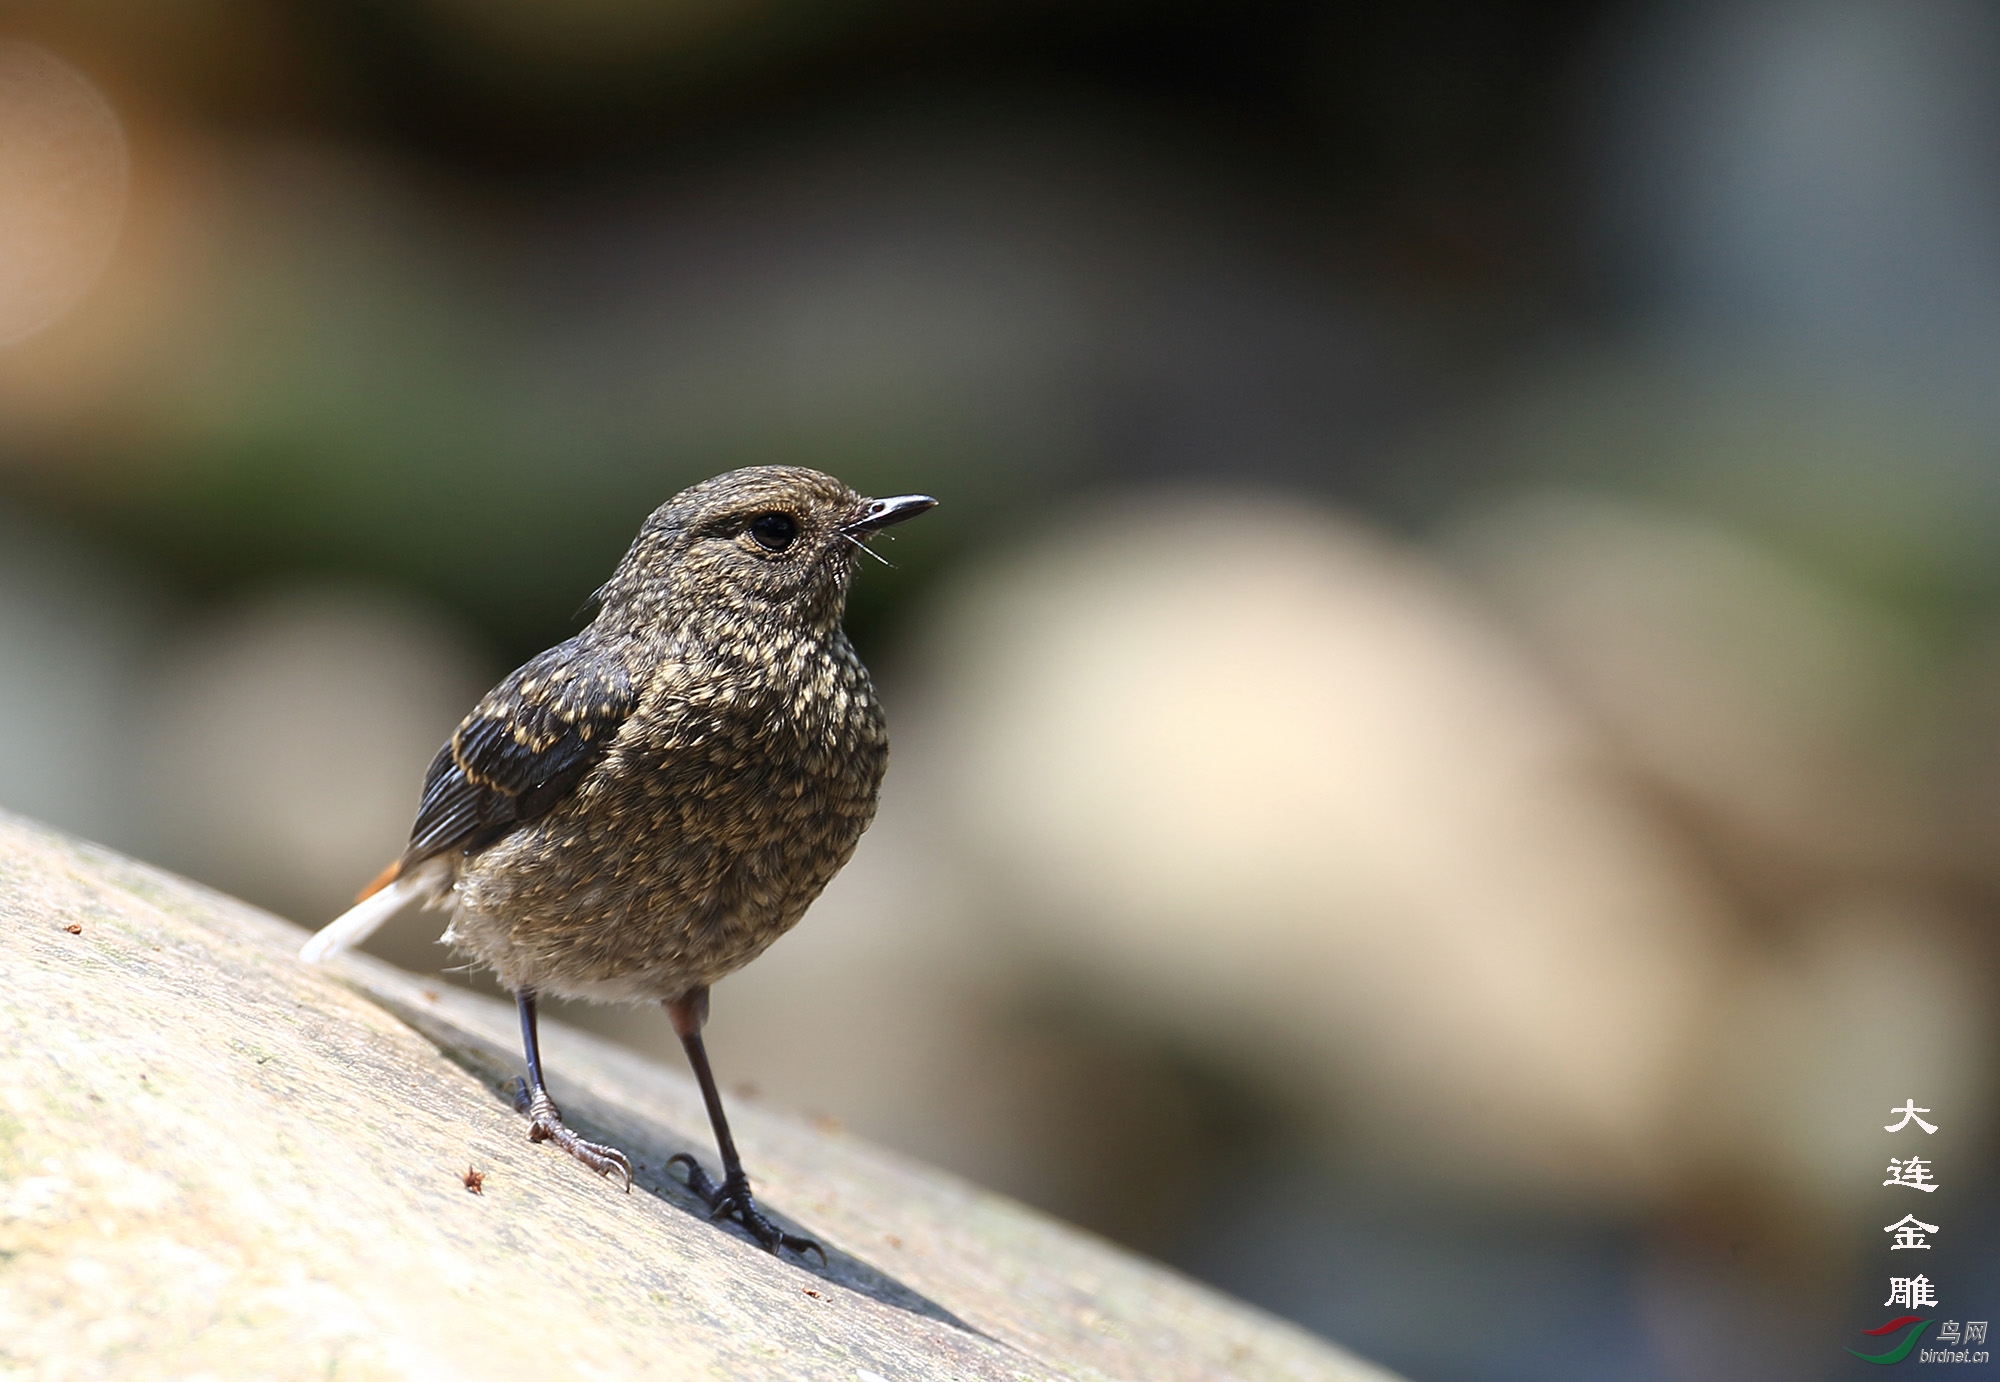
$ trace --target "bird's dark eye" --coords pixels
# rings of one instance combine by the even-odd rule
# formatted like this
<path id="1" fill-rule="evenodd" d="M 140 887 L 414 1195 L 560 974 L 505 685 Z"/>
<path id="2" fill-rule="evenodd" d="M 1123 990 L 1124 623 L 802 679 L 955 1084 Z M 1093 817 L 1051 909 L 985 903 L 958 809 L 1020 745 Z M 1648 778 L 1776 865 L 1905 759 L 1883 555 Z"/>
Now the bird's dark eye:
<path id="1" fill-rule="evenodd" d="M 749 526 L 750 533 L 761 546 L 773 552 L 783 551 L 793 543 L 799 533 L 794 519 L 783 512 L 770 512 L 762 515 L 753 520 Z"/>

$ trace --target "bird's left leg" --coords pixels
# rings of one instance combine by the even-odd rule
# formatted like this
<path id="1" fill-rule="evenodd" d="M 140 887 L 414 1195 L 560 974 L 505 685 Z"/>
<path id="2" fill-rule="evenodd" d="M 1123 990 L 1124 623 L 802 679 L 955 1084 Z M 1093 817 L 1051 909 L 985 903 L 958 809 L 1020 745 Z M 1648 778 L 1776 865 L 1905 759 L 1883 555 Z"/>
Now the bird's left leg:
<path id="1" fill-rule="evenodd" d="M 724 1175 L 720 1184 L 712 1180 L 692 1156 L 682 1153 L 670 1158 L 668 1164 L 683 1163 L 688 1171 L 688 1188 L 710 1206 L 712 1219 L 735 1217 L 767 1251 L 774 1253 L 785 1247 L 802 1256 L 808 1250 L 818 1254 L 823 1265 L 827 1259 L 823 1248 L 814 1240 L 785 1232 L 757 1209 L 732 1137 L 700 1033 L 708 1013 L 708 990 L 705 985 L 677 999 L 667 1000 L 666 1007 L 698 1081 L 718 1144 Z"/>
<path id="2" fill-rule="evenodd" d="M 627 1156 L 616 1148 L 587 1141 L 567 1127 L 545 1087 L 540 1063 L 535 994 L 530 988 L 516 992 L 528 1073 L 528 1084 L 516 1092 L 516 1108 L 531 1120 L 529 1139 L 534 1142 L 549 1141 L 601 1175 L 620 1174 L 628 1194 L 632 1183 L 632 1168 Z"/>

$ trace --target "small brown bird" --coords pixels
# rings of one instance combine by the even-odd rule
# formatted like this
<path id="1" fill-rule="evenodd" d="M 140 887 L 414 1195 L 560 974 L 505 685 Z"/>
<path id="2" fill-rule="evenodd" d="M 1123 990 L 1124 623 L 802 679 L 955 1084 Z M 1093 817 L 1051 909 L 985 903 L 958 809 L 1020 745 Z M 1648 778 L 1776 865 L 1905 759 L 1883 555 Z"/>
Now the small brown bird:
<path id="1" fill-rule="evenodd" d="M 528 1071 L 520 1102 L 534 1141 L 550 1141 L 597 1172 L 632 1179 L 627 1156 L 569 1130 L 543 1084 L 536 1025 L 537 995 L 665 1003 L 700 1086 L 718 1143 L 724 1176 L 719 1184 L 683 1154 L 689 1184 L 718 1217 L 733 1216 L 767 1249 L 820 1250 L 813 1241 L 783 1232 L 755 1207 L 701 1039 L 711 984 L 750 961 L 793 925 L 846 861 L 873 817 L 888 750 L 885 721 L 869 677 L 841 627 L 851 577 L 869 536 L 933 508 L 927 495 L 868 500 L 830 476 L 797 467 L 754 467 L 724 474 L 685 490 L 653 513 L 604 587 L 592 623 L 504 678 L 461 723 L 430 765 L 408 848 L 342 916 L 314 935 L 301 953 L 311 963 L 359 943 L 402 906 L 417 900 L 452 910 L 444 941 L 494 973 L 517 997 Z"/>

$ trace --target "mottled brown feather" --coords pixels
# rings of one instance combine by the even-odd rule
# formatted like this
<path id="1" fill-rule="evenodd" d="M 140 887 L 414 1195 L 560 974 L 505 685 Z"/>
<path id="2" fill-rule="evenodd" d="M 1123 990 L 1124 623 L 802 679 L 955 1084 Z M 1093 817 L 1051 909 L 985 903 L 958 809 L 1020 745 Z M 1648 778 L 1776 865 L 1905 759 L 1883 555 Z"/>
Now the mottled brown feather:
<path id="1" fill-rule="evenodd" d="M 653 513 L 603 591 L 592 625 L 513 672 L 478 704 L 433 761 L 402 872 L 428 857 L 450 858 L 451 943 L 513 988 L 600 999 L 675 999 L 745 964 L 791 926 L 848 858 L 872 817 L 887 755 L 886 727 L 870 678 L 840 627 L 858 546 L 849 528 L 871 503 L 829 476 L 791 467 L 762 467 L 726 474 L 682 493 Z M 793 519 L 798 536 L 781 551 L 768 549 L 750 525 L 775 512 Z"/>

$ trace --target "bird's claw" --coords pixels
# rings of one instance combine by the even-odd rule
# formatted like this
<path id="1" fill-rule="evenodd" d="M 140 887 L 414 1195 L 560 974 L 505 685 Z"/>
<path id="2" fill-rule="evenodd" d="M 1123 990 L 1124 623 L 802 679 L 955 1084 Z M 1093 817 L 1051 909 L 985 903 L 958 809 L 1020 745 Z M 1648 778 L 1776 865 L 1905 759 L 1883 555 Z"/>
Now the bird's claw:
<path id="1" fill-rule="evenodd" d="M 629 1194 L 633 1181 L 632 1165 L 626 1155 L 616 1148 L 588 1141 L 566 1126 L 553 1102 L 545 1092 L 536 1092 L 531 1096 L 524 1082 L 518 1082 L 515 1090 L 514 1101 L 517 1111 L 530 1118 L 529 1140 L 535 1143 L 550 1142 L 601 1176 L 617 1173 L 622 1180 L 624 1190 Z"/>
<path id="2" fill-rule="evenodd" d="M 823 1246 L 809 1238 L 785 1232 L 755 1206 L 746 1175 L 740 1170 L 729 1174 L 720 1185 L 708 1175 L 691 1155 L 681 1153 L 670 1158 L 666 1165 L 683 1164 L 687 1171 L 687 1188 L 709 1206 L 711 1221 L 727 1218 L 735 1218 L 763 1248 L 775 1255 L 783 1248 L 803 1257 L 807 1250 L 817 1254 L 823 1268 L 828 1262 Z"/>

